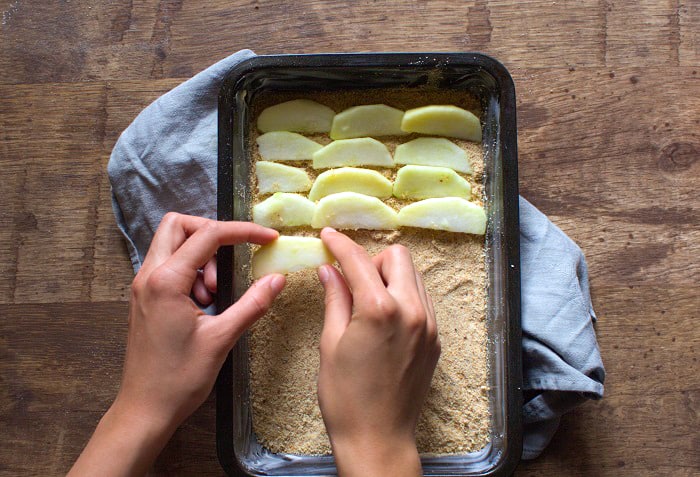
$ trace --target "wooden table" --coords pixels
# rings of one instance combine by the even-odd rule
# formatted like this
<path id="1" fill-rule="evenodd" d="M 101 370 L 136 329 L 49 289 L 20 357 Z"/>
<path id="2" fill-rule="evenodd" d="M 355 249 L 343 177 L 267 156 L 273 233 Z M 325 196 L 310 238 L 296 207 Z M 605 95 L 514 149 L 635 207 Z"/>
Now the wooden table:
<path id="1" fill-rule="evenodd" d="M 540 459 L 520 465 L 517 476 L 696 475 L 700 472 L 698 326 L 700 267 L 700 0 L 646 0 L 640 2 L 609 0 L 503 2 L 488 0 L 309 2 L 223 1 L 140 0 L 61 2 L 2 0 L 0 32 L 0 307 L 0 475 L 61 475 L 70 467 L 117 390 L 125 341 L 128 289 L 133 274 L 111 210 L 106 165 L 117 136 L 150 101 L 217 60 L 245 46 L 259 53 L 378 51 L 484 51 L 501 60 L 512 73 L 517 86 L 521 192 L 582 246 L 589 262 L 598 333 L 607 372 L 606 398 L 587 404 L 565 416 L 552 443 Z M 222 475 L 215 453 L 214 407 L 211 399 L 178 431 L 155 465 L 153 475 Z"/>

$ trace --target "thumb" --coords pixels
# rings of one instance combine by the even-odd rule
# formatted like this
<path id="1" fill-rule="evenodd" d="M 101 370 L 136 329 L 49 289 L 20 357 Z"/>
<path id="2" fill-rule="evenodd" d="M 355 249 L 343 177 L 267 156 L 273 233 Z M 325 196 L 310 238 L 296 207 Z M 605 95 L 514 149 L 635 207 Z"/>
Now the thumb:
<path id="1" fill-rule="evenodd" d="M 325 290 L 325 316 L 324 325 L 320 340 L 320 344 L 323 356 L 323 349 L 333 348 L 343 335 L 350 322 L 352 311 L 352 296 L 343 277 L 337 269 L 329 265 L 324 265 L 319 268 L 318 272 L 319 278 Z"/>
<path id="2" fill-rule="evenodd" d="M 284 275 L 278 274 L 272 274 L 264 277 L 255 282 L 237 302 L 218 315 L 217 320 L 224 329 L 224 334 L 234 343 L 250 326 L 267 312 L 274 300 L 284 288 L 286 281 Z"/>

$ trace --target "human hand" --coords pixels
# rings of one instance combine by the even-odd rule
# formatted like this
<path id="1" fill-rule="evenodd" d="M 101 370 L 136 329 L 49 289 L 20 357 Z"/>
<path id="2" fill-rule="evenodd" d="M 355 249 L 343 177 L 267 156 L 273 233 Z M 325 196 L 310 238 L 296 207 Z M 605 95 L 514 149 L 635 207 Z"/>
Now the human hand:
<path id="1" fill-rule="evenodd" d="M 279 237 L 276 231 L 248 222 L 222 222 L 169 212 L 161 221 L 142 266 L 131 286 L 128 340 L 121 386 L 115 402 L 102 419 L 95 433 L 71 471 L 71 475 L 139 475 L 145 472 L 179 424 L 205 401 L 227 354 L 244 331 L 265 313 L 285 284 L 284 275 L 274 274 L 261 278 L 234 304 L 216 316 L 205 315 L 189 296 L 193 293 L 201 303 L 210 295 L 202 293 L 203 288 L 212 288 L 211 279 L 215 280 L 215 253 L 220 246 L 249 242 L 260 244 L 268 243 Z M 204 277 L 198 270 L 205 267 Z"/>
<path id="2" fill-rule="evenodd" d="M 285 284 L 284 276 L 278 274 L 264 277 L 254 284 L 239 301 L 217 316 L 205 315 L 190 298 L 193 288 L 201 279 L 197 270 L 211 263 L 219 246 L 250 242 L 260 244 L 268 243 L 279 237 L 276 231 L 248 222 L 221 222 L 173 213 L 165 216 L 160 224 L 144 262 L 132 285 L 128 343 L 121 388 L 117 399 L 125 401 L 151 415 L 161 419 L 178 423 L 194 411 L 208 396 L 224 359 L 239 337 L 251 324 L 264 314 Z M 212 276 L 211 265 L 204 274 Z"/>
<path id="3" fill-rule="evenodd" d="M 331 229 L 323 229 L 321 238 L 339 262 L 345 278 L 333 266 L 325 265 L 319 268 L 319 277 L 326 291 L 325 321 L 320 344 L 321 362 L 318 381 L 319 403 L 340 474 L 344 476 L 357 475 L 422 475 L 415 439 L 415 427 L 440 354 L 440 345 L 432 302 L 424 287 L 422 279 L 415 269 L 408 249 L 402 246 L 391 246 L 373 258 L 360 246 L 346 236 Z"/>

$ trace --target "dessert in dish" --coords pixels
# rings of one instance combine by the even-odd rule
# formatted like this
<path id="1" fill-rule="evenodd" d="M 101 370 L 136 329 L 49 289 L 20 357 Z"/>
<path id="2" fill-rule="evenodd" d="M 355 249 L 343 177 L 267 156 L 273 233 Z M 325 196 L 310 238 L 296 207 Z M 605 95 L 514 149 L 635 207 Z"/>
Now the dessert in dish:
<path id="1" fill-rule="evenodd" d="M 256 120 L 250 131 L 250 159 L 255 165 L 250 185 L 253 196 L 252 216 L 256 222 L 277 228 L 283 236 L 317 237 L 319 228 L 328 225 L 339 228 L 374 254 L 394 242 L 408 246 L 434 300 L 443 351 L 416 434 L 420 452 L 438 454 L 476 452 L 488 442 L 488 376 L 485 314 L 486 302 L 484 240 L 486 221 L 481 194 L 483 164 L 477 102 L 465 94 L 398 90 L 361 92 L 320 92 L 302 97 L 280 93 L 255 99 Z M 264 270 L 290 272 L 287 287 L 268 314 L 251 329 L 251 393 L 254 430 L 260 442 L 271 451 L 298 454 L 328 454 L 330 449 L 316 401 L 315 385 L 318 368 L 318 341 L 323 320 L 323 291 L 313 269 L 299 270 L 299 257 L 313 267 L 330 260 L 316 242 L 292 243 L 298 253 L 273 253 L 266 248 L 254 256 L 253 275 L 263 275 L 254 261 L 265 263 Z M 263 175 L 262 188 L 257 166 L 268 162 L 296 169 L 277 178 Z M 311 182 L 288 187 L 289 177 L 302 174 Z M 305 121 L 295 104 L 312 117 Z"/>

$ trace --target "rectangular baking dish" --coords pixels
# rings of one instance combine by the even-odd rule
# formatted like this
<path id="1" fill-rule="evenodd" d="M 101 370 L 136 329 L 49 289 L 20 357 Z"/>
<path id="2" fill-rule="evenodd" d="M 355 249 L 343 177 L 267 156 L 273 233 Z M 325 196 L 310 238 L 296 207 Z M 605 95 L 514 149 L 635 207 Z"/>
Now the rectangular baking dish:
<path id="1" fill-rule="evenodd" d="M 514 84 L 505 67 L 490 57 L 476 53 L 368 53 L 362 54 L 278 55 L 253 57 L 241 63 L 228 72 L 220 90 L 218 136 L 218 220 L 250 220 L 249 209 L 252 192 L 247 190 L 250 162 L 247 147 L 253 100 L 262 91 L 287 91 L 356 90 L 382 88 L 417 88 L 426 87 L 468 91 L 481 101 L 485 174 L 484 180 L 485 204 L 488 220 L 486 243 L 488 300 L 487 317 L 489 344 L 491 425 L 489 442 L 482 450 L 464 455 L 422 456 L 425 476 L 510 476 L 518 462 L 522 444 L 521 346 L 517 146 Z M 332 456 L 306 456 L 272 453 L 259 445 L 253 428 L 249 396 L 248 338 L 245 334 L 230 353 L 219 374 L 216 387 L 217 431 L 217 453 L 222 466 L 229 475 L 319 476 L 337 475 Z M 250 261 L 248 247 L 223 247 L 218 254 L 218 281 L 217 310 L 223 310 L 233 303 L 247 290 L 245 280 L 234 278 L 244 276 Z"/>

